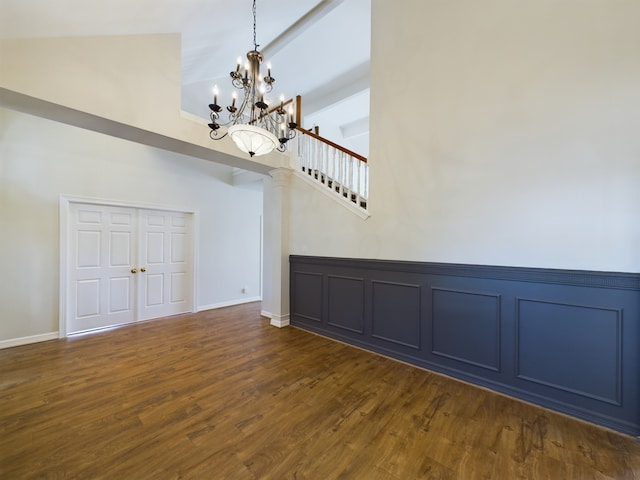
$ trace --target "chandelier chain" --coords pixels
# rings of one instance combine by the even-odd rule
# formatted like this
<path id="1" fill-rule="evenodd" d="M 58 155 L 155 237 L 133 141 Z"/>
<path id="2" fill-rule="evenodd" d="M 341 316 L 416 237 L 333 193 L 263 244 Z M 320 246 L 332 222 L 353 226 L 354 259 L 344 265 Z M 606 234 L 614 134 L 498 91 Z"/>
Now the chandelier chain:
<path id="1" fill-rule="evenodd" d="M 253 5 L 252 9 L 253 13 L 253 36 L 254 50 L 257 50 L 258 44 L 257 45 L 256 28 L 256 0 L 253 0 Z"/>

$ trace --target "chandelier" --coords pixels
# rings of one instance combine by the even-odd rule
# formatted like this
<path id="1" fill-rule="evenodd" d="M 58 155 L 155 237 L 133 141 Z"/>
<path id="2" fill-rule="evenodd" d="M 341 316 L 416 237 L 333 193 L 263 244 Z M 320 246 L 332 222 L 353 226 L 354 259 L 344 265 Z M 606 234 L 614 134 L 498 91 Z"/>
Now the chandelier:
<path id="1" fill-rule="evenodd" d="M 209 106 L 211 123 L 209 123 L 211 140 L 220 140 L 228 134 L 239 149 L 253 157 L 269 153 L 275 149 L 285 151 L 287 141 L 295 137 L 297 124 L 295 123 L 291 104 L 287 113 L 284 108 L 284 98 L 280 97 L 280 105 L 271 109 L 265 95 L 271 92 L 275 79 L 271 74 L 271 66 L 267 65 L 267 76 L 262 76 L 260 69 L 264 58 L 258 50 L 256 38 L 256 0 L 253 0 L 253 49 L 247 53 L 247 60 L 243 67 L 241 57 L 238 58 L 236 69 L 230 72 L 231 82 L 234 88 L 240 91 L 243 99 L 235 106 L 239 96 L 235 90 L 232 95 L 231 104 L 226 107 L 228 118 L 225 122 L 220 121 L 223 109 L 218 103 L 218 88 L 214 86 L 214 101 Z M 226 132 L 219 137 L 219 131 L 222 126 L 228 127 Z"/>

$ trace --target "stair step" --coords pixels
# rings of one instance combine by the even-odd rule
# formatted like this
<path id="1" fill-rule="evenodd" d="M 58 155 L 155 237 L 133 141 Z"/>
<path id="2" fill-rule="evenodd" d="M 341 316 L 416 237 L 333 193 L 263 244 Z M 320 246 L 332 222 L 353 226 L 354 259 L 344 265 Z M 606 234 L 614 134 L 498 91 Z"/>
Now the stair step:
<path id="1" fill-rule="evenodd" d="M 359 207 L 366 210 L 367 206 L 367 201 L 359 197 L 356 193 L 352 193 L 349 189 L 345 187 L 329 176 L 324 173 L 320 170 L 302 166 L 302 172 L 307 173 L 310 177 L 315 179 L 321 184 L 332 190 L 337 194 L 348 200 Z"/>

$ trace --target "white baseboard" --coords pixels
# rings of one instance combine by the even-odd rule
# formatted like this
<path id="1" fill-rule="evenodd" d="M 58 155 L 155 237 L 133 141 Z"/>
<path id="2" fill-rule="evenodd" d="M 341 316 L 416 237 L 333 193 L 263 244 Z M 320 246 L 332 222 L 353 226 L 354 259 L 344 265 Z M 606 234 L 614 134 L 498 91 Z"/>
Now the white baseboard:
<path id="1" fill-rule="evenodd" d="M 275 315 L 271 315 L 270 325 L 280 328 L 286 327 L 290 325 L 290 316 L 291 315 L 288 314 L 280 316 Z"/>
<path id="2" fill-rule="evenodd" d="M 209 305 L 199 306 L 197 309 L 198 312 L 202 311 L 215 309 L 244 304 L 246 303 L 250 303 L 263 300 L 260 296 L 253 297 L 242 299 L 238 299 Z"/>
<path id="3" fill-rule="evenodd" d="M 279 316 L 267 311 L 263 310 L 261 312 L 261 316 L 270 320 L 270 325 L 280 328 L 286 327 L 290 325 L 290 314 Z"/>
<path id="4" fill-rule="evenodd" d="M 23 345 L 47 341 L 57 339 L 59 338 L 59 334 L 57 331 L 48 333 L 36 335 L 5 340 L 0 340 L 0 349 L 8 348 Z"/>

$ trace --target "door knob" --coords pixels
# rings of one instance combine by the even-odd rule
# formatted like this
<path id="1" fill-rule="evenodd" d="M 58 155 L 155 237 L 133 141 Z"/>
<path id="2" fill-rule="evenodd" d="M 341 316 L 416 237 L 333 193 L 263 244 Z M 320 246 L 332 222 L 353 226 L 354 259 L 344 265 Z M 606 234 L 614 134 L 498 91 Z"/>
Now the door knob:
<path id="1" fill-rule="evenodd" d="M 142 272 L 146 272 L 146 267 L 141 267 L 140 270 Z"/>
<path id="2" fill-rule="evenodd" d="M 131 271 L 132 275 L 133 274 L 137 273 L 137 269 L 136 268 L 132 268 Z"/>

